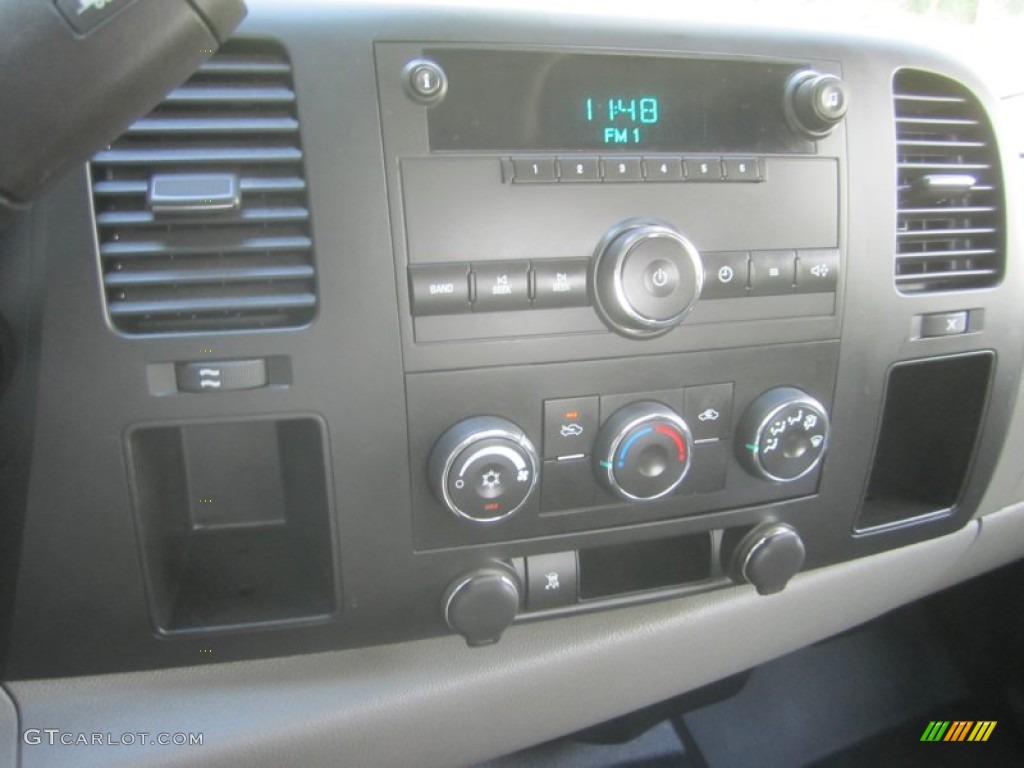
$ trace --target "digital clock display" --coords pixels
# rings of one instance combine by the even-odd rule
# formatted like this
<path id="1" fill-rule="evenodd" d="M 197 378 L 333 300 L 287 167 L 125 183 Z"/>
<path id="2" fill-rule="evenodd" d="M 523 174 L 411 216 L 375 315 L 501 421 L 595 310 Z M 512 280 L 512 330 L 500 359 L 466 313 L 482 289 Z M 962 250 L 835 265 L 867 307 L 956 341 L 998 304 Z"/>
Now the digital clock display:
<path id="1" fill-rule="evenodd" d="M 607 145 L 642 145 L 649 134 L 649 128 L 659 123 L 659 97 L 647 95 L 638 97 L 595 97 L 589 96 L 584 99 L 584 110 L 587 123 L 595 124 L 595 129 L 600 132 L 603 143 Z"/>
<path id="2" fill-rule="evenodd" d="M 724 59 L 449 48 L 425 50 L 425 56 L 438 62 L 448 76 L 448 90 L 443 100 L 427 110 L 430 146 L 433 151 L 483 150 L 488 151 L 587 151 L 800 153 L 813 152 L 813 144 L 789 129 L 782 106 L 786 78 L 801 66 L 795 63 Z"/>

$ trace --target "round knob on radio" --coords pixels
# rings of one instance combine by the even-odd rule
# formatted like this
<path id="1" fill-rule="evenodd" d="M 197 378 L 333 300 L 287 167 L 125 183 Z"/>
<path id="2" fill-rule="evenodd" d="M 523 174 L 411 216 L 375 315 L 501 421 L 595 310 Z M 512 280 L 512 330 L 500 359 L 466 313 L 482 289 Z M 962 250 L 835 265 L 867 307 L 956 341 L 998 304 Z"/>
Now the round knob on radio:
<path id="1" fill-rule="evenodd" d="M 535 448 L 522 429 L 508 419 L 492 416 L 478 416 L 461 421 L 446 431 L 433 447 L 428 464 L 428 478 L 435 497 L 454 514 L 468 521 L 486 523 L 499 521 L 518 511 L 534 493 L 537 485 L 539 459 Z"/>
<path id="2" fill-rule="evenodd" d="M 698 252 L 691 242 L 669 224 L 655 220 L 637 219 L 625 222 L 609 231 L 599 243 L 591 264 L 590 281 L 593 303 L 603 321 L 614 331 L 631 338 L 650 338 L 667 332 L 679 324 L 693 308 L 703 286 L 704 269 Z"/>
<path id="3" fill-rule="evenodd" d="M 601 428 L 595 441 L 594 456 L 594 468 L 599 481 L 610 491 L 627 501 L 643 501 L 661 498 L 673 492 L 683 481 L 690 467 L 693 441 L 690 430 L 684 420 L 670 408 L 658 402 L 642 401 L 625 406 L 614 413 Z"/>
<path id="4" fill-rule="evenodd" d="M 740 463 L 753 475 L 775 483 L 791 482 L 807 475 L 819 464 L 827 446 L 829 427 L 828 415 L 820 402 L 798 389 L 791 387 L 781 387 L 764 392 L 750 404 L 740 419 L 736 449 Z"/>
<path id="5" fill-rule="evenodd" d="M 790 77 L 787 83 L 785 109 L 788 120 L 793 128 L 811 138 L 822 138 L 828 135 L 843 118 L 848 108 L 849 95 L 844 82 L 834 75 L 824 74 L 809 70 L 801 70 Z"/>
<path id="6" fill-rule="evenodd" d="M 805 547 L 799 534 L 790 526 L 778 522 L 756 527 L 740 541 L 732 555 L 730 563 L 730 578 L 739 583 L 752 583 L 760 595 L 768 595 L 782 591 L 790 579 L 800 571 L 805 559 Z"/>
<path id="7" fill-rule="evenodd" d="M 464 637 L 468 645 L 475 647 L 497 642 L 502 634 L 513 622 L 519 609 L 521 588 L 518 579 L 511 570 L 496 565 L 477 570 L 459 577 L 448 586 L 442 599 L 443 615 L 450 628 Z"/>

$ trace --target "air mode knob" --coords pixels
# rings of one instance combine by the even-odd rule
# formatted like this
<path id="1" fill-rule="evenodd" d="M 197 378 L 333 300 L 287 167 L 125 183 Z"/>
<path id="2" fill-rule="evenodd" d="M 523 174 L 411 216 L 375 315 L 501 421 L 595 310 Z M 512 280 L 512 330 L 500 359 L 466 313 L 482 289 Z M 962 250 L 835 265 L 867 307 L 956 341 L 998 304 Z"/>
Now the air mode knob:
<path id="1" fill-rule="evenodd" d="M 786 84 L 785 111 L 787 118 L 793 129 L 813 139 L 825 138 L 843 118 L 848 110 L 849 96 L 845 83 L 834 75 L 823 74 L 810 70 L 802 70 L 793 74 Z"/>
<path id="2" fill-rule="evenodd" d="M 793 387 L 780 387 L 763 393 L 750 404 L 740 419 L 736 444 L 737 457 L 742 465 L 754 476 L 776 483 L 791 482 L 807 475 L 819 464 L 826 450 L 829 430 L 828 416 L 823 405 L 811 396 Z"/>
<path id="3" fill-rule="evenodd" d="M 663 334 L 680 324 L 693 308 L 703 287 L 704 271 L 700 255 L 691 242 L 669 224 L 655 219 L 634 219 L 622 223 L 608 232 L 598 245 L 591 266 L 590 283 L 593 303 L 602 320 L 614 331 L 630 338 L 652 338 Z"/>
<path id="4" fill-rule="evenodd" d="M 661 403 L 650 401 L 641 401 L 625 406 L 614 413 L 602 427 L 596 438 L 594 452 L 594 469 L 599 481 L 610 491 L 627 501 L 644 501 L 657 499 L 671 494 L 683 481 L 690 468 L 693 440 L 689 427 L 675 411 Z"/>
<path id="5" fill-rule="evenodd" d="M 478 416 L 461 421 L 446 431 L 432 449 L 428 464 L 428 479 L 436 498 L 458 517 L 472 522 L 489 523 L 504 519 L 519 510 L 533 494 L 537 486 L 539 461 L 537 451 L 522 429 L 509 420 L 494 416 Z"/>

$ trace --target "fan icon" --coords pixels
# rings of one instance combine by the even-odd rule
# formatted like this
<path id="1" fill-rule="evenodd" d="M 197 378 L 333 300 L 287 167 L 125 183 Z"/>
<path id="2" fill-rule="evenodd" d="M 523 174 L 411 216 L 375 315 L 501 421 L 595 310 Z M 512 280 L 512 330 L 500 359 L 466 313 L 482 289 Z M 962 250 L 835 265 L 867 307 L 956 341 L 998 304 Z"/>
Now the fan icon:
<path id="1" fill-rule="evenodd" d="M 482 475 L 481 481 L 484 488 L 488 490 L 493 490 L 500 485 L 500 473 L 494 470 L 490 470 Z"/>

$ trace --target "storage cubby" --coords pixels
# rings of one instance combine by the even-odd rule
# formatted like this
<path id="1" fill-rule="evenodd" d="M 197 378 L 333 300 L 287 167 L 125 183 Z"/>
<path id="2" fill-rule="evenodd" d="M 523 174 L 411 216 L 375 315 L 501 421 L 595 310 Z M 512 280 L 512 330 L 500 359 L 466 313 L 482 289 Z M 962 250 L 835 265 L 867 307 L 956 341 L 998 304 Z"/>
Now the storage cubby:
<path id="1" fill-rule="evenodd" d="M 153 621 L 159 631 L 170 632 L 325 618 L 335 612 L 337 604 L 334 552 L 322 423 L 312 417 L 269 420 L 233 421 L 135 428 L 128 437 L 136 518 Z"/>
<path id="2" fill-rule="evenodd" d="M 865 499 L 855 529 L 861 531 L 892 525 L 952 510 L 959 500 L 967 479 L 979 437 L 995 361 L 992 353 L 984 352 L 898 364 L 890 370 L 880 431 Z"/>

